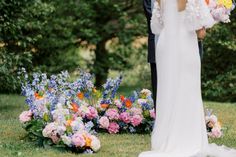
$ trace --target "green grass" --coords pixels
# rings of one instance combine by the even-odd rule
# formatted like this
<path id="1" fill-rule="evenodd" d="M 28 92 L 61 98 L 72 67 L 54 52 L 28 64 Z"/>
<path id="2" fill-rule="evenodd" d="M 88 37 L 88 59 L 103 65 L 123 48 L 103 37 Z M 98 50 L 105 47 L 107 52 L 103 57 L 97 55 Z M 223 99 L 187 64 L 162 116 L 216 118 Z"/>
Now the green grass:
<path id="1" fill-rule="evenodd" d="M 53 148 L 46 149 L 39 147 L 34 143 L 30 141 L 25 138 L 26 132 L 21 127 L 21 125 L 18 120 L 18 116 L 21 112 L 27 108 L 24 104 L 24 98 L 16 95 L 0 95 L 0 157 L 14 156 L 31 157 L 73 157 L 82 156 L 105 157 L 136 157 L 141 151 L 149 150 L 150 146 L 150 135 L 135 135 L 127 134 L 117 135 L 99 134 L 99 138 L 101 139 L 102 147 L 100 151 L 96 154 L 92 155 L 88 155 L 74 154 L 70 152 L 62 152 L 61 150 L 51 149 Z M 225 132 L 224 138 L 218 139 L 210 139 L 211 142 L 215 142 L 218 144 L 223 144 L 227 146 L 236 147 L 236 104 L 224 103 L 206 102 L 205 106 L 213 109 L 223 123 L 224 127 L 228 128 Z M 126 91 L 126 89 L 122 89 L 121 91 Z"/>

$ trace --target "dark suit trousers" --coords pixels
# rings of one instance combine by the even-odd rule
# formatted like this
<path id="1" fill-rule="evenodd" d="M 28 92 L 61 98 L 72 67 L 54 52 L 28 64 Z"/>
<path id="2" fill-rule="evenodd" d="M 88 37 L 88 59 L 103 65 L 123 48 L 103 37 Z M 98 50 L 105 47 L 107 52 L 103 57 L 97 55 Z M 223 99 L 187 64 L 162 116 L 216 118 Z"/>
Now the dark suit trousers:
<path id="1" fill-rule="evenodd" d="M 154 103 L 155 108 L 156 106 L 156 101 L 157 87 L 157 72 L 156 63 L 150 63 L 151 73 L 152 88 L 152 94 L 154 95 L 152 95 Z"/>

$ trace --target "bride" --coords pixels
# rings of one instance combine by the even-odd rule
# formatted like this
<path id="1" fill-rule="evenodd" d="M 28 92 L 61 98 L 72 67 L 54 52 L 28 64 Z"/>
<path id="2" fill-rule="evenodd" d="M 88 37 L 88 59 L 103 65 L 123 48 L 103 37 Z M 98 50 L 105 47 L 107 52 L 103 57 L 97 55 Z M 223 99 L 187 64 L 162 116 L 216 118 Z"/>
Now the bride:
<path id="1" fill-rule="evenodd" d="M 150 151 L 141 153 L 138 157 L 224 157 L 236 157 L 236 150 L 224 146 L 219 146 L 215 144 L 209 144 L 207 134 L 204 117 L 204 111 L 201 93 L 201 84 L 200 75 L 201 65 L 198 46 L 197 33 L 201 36 L 204 37 L 204 32 L 201 31 L 196 33 L 196 30 L 204 30 L 204 28 L 209 28 L 213 26 L 214 22 L 204 1 L 205 0 L 155 0 L 151 22 L 151 28 L 153 33 L 160 36 L 156 45 L 157 71 L 158 80 L 157 105 L 156 120 L 152 134 L 151 141 L 152 150 Z"/>

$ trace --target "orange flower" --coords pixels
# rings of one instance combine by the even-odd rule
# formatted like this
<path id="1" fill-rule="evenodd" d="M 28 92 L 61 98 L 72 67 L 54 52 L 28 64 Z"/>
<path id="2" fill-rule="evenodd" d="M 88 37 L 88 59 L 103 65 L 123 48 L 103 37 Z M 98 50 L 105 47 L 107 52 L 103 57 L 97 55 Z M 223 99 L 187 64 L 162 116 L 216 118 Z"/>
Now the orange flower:
<path id="1" fill-rule="evenodd" d="M 101 108 L 105 109 L 108 108 L 109 104 L 101 104 Z"/>
<path id="2" fill-rule="evenodd" d="M 91 138 L 87 137 L 84 135 L 83 134 L 86 144 L 85 143 L 86 147 L 91 147 L 91 142 L 92 142 Z"/>
<path id="3" fill-rule="evenodd" d="M 71 126 L 71 124 L 73 120 L 72 119 L 68 119 L 70 120 L 67 120 L 67 122 L 66 126 Z"/>
<path id="4" fill-rule="evenodd" d="M 211 0 L 205 0 L 206 4 L 209 5 L 210 1 Z"/>
<path id="5" fill-rule="evenodd" d="M 122 102 L 125 101 L 125 97 L 122 95 L 121 94 L 120 98 Z"/>
<path id="6" fill-rule="evenodd" d="M 131 108 L 132 104 L 131 100 L 129 99 L 128 98 L 125 102 L 125 104 L 127 108 Z"/>
<path id="7" fill-rule="evenodd" d="M 77 95 L 77 96 L 81 101 L 84 97 L 84 94 L 81 92 L 80 91 Z"/>
<path id="8" fill-rule="evenodd" d="M 71 103 L 72 109 L 74 112 L 78 112 L 78 108 L 79 108 L 77 104 L 75 103 Z"/>
<path id="9" fill-rule="evenodd" d="M 42 96 L 38 93 L 36 91 L 34 95 L 36 99 L 42 99 L 44 97 Z"/>

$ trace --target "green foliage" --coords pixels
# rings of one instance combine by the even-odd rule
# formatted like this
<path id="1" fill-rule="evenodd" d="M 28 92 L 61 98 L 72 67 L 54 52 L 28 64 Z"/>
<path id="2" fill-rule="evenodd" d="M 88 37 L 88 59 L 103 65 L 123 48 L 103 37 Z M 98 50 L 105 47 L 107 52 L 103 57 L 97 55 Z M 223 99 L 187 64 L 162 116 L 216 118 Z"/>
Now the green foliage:
<path id="1" fill-rule="evenodd" d="M 203 90 L 203 97 L 209 100 L 220 101 L 231 101 L 235 102 L 236 100 L 236 59 L 235 61 L 236 55 L 236 39 L 235 41 L 236 33 L 236 14 L 235 10 L 231 16 L 232 23 L 226 24 L 220 24 L 215 26 L 210 30 L 206 40 L 204 41 L 205 45 L 204 45 L 206 53 L 204 54 L 202 66 L 203 66 L 202 78 Z"/>
<path id="2" fill-rule="evenodd" d="M 16 75 L 18 68 L 24 66 L 28 68 L 28 69 L 32 69 L 32 58 L 35 52 L 36 53 L 35 49 L 36 45 L 35 44 L 38 40 L 42 38 L 42 32 L 45 25 L 47 16 L 53 11 L 53 6 L 50 5 L 39 0 L 33 0 L 29 1 L 25 0 L 2 0 L 0 3 L 0 11 L 1 9 L 0 18 L 0 76 L 0 92 L 12 92 L 18 90 L 18 84 L 17 80 Z"/>
<path id="3" fill-rule="evenodd" d="M 132 46 L 132 42 L 140 36 L 146 36 L 146 20 L 143 14 L 142 1 L 125 0 L 121 1 L 95 0 L 74 0 L 70 1 L 62 0 L 56 0 L 52 1 L 48 0 L 2 0 L 0 3 L 0 92 L 15 92 L 19 87 L 16 77 L 16 72 L 19 67 L 23 66 L 27 67 L 28 71 L 36 70 L 44 71 L 49 73 L 56 73 L 65 69 L 72 71 L 79 66 L 87 68 L 96 75 L 96 79 L 97 85 L 102 84 L 110 71 L 124 72 L 126 82 L 134 87 L 136 83 L 143 86 L 150 86 L 150 72 L 149 67 L 146 61 L 146 47 L 136 48 Z M 202 70 L 203 97 L 210 100 L 227 101 L 236 101 L 235 81 L 236 71 L 234 70 L 236 67 L 236 42 L 235 38 L 236 30 L 236 11 L 233 11 L 231 18 L 232 22 L 228 24 L 220 24 L 209 30 L 209 34 L 204 42 L 205 52 L 202 65 Z M 82 55 L 90 56 L 90 60 L 82 61 Z M 88 48 L 89 51 L 80 51 Z"/>
<path id="4" fill-rule="evenodd" d="M 0 70 L 0 92 L 12 92 L 16 91 L 20 89 L 20 85 L 16 75 L 16 70 L 17 72 L 19 66 L 20 67 L 27 65 L 31 65 L 31 57 L 32 57 L 31 53 L 27 52 L 23 52 L 19 54 L 16 54 L 12 52 L 9 53 L 2 49 L 0 55 L 0 65 L 1 63 Z M 29 66 L 28 68 L 30 68 Z"/>

